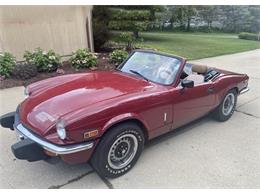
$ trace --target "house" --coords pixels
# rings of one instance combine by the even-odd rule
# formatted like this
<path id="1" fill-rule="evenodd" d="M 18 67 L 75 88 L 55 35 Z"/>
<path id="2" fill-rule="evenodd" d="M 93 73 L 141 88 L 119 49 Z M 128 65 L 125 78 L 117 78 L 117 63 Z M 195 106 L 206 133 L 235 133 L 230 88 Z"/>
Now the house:
<path id="1" fill-rule="evenodd" d="M 78 48 L 87 48 L 91 51 L 94 50 L 93 46 L 92 21 L 92 5 L 76 6 L 60 6 L 0 6 L 0 52 L 10 52 L 15 55 L 17 60 L 23 60 L 23 55 L 26 49 L 27 50 L 31 51 L 38 47 L 42 48 L 46 50 L 52 49 L 59 54 L 63 56 L 69 55 Z"/>

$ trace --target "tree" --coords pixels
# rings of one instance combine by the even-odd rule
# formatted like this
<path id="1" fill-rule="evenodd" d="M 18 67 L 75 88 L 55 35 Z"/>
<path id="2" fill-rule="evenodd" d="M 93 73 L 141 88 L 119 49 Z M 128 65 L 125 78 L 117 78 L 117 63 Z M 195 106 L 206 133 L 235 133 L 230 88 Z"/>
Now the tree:
<path id="1" fill-rule="evenodd" d="M 92 13 L 93 13 L 93 19 L 92 17 L 93 25 L 93 30 L 94 46 L 95 50 L 99 50 L 109 38 L 109 31 L 108 26 L 110 18 L 110 14 L 108 8 L 105 6 L 94 6 Z"/>
<path id="2" fill-rule="evenodd" d="M 182 6 L 176 5 L 178 6 L 170 6 L 168 7 L 168 11 L 172 13 L 171 14 L 169 20 L 171 27 L 172 28 L 173 28 L 173 24 L 176 22 L 178 23 L 181 30 L 183 30 L 190 31 L 190 27 L 191 21 L 196 14 L 196 7 L 193 5 Z"/>
<path id="3" fill-rule="evenodd" d="M 218 7 L 216 6 L 212 6 L 208 5 L 206 6 L 197 6 L 198 14 L 198 15 L 201 19 L 207 23 L 207 26 L 209 30 L 211 30 L 212 24 L 213 21 L 217 21 L 218 20 L 219 12 Z"/>
<path id="4" fill-rule="evenodd" d="M 163 6 L 112 6 L 110 7 L 111 15 L 111 19 L 109 23 L 109 28 L 112 30 L 123 30 L 132 31 L 134 35 L 135 39 L 139 37 L 139 32 L 147 30 L 149 26 L 155 19 L 155 12 L 160 11 L 161 11 L 162 7 Z"/>
<path id="5" fill-rule="evenodd" d="M 245 31 L 249 31 L 250 21 L 250 17 L 249 6 L 230 5 L 228 6 L 223 6 L 221 7 L 222 11 L 222 13 L 224 16 L 224 20 L 222 21 L 224 26 L 224 29 L 229 32 L 236 32 Z"/>
<path id="6" fill-rule="evenodd" d="M 185 23 L 186 17 L 185 10 L 185 6 L 176 6 L 175 11 L 174 9 L 175 17 L 176 19 L 179 24 L 179 26 L 181 30 L 185 30 Z"/>
<path id="7" fill-rule="evenodd" d="M 250 25 L 250 31 L 253 32 L 258 33 L 260 37 L 260 6 L 255 6 L 255 5 L 253 6 L 249 6 L 249 10 L 251 18 L 249 19 L 251 20 Z"/>
<path id="8" fill-rule="evenodd" d="M 196 14 L 196 7 L 192 5 L 188 5 L 185 10 L 185 14 L 187 21 L 187 25 L 186 30 L 189 31 L 190 31 L 190 26 L 191 20 Z"/>
<path id="9" fill-rule="evenodd" d="M 172 10 L 175 7 L 173 6 L 165 6 L 164 9 L 165 10 L 161 12 L 157 12 L 156 19 L 156 20 L 154 23 L 153 21 L 154 25 L 153 27 L 158 28 L 158 27 L 162 30 L 164 29 L 165 25 L 166 24 L 170 24 L 169 27 L 171 29 L 173 29 L 173 24 L 175 20 L 173 17 L 174 17 Z"/>

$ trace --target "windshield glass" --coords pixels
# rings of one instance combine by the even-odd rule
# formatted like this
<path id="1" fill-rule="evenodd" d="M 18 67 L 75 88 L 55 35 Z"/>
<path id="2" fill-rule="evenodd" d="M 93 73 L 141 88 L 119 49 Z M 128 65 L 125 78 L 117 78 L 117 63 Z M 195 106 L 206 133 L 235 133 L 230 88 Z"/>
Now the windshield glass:
<path id="1" fill-rule="evenodd" d="M 181 63 L 179 59 L 158 54 L 146 52 L 135 52 L 125 63 L 121 69 L 122 72 L 126 72 L 128 73 L 137 75 L 147 80 L 166 85 L 172 84 L 176 77 L 176 75 L 180 67 Z"/>

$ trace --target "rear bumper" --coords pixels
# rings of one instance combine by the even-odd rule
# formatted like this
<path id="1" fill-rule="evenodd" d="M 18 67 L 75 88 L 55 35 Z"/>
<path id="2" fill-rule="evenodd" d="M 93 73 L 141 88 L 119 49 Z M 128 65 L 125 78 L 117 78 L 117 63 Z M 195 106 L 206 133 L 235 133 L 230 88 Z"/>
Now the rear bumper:
<path id="1" fill-rule="evenodd" d="M 243 89 L 242 89 L 239 94 L 240 94 L 240 95 L 245 93 L 249 91 L 249 88 L 247 87 Z"/>

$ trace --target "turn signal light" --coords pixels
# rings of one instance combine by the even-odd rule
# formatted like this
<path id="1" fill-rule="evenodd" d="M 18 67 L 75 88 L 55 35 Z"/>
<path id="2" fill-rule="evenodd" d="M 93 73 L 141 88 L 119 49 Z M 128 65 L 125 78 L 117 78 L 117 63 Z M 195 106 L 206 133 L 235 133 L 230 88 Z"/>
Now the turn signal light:
<path id="1" fill-rule="evenodd" d="M 92 130 L 94 131 L 85 132 L 84 135 L 84 139 L 89 139 L 87 138 L 96 137 L 94 136 L 98 135 L 98 130 Z"/>

